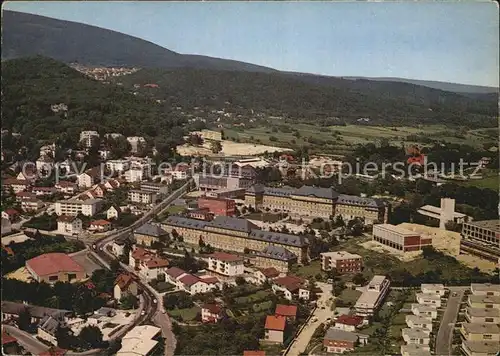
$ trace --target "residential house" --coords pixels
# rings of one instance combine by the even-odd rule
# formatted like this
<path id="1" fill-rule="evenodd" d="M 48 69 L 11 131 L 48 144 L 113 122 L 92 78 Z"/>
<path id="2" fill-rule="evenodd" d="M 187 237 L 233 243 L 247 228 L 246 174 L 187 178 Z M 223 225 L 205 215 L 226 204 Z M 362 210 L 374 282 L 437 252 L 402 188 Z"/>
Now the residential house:
<path id="1" fill-rule="evenodd" d="M 267 268 L 257 268 L 253 274 L 255 280 L 256 280 L 257 284 L 262 284 L 266 282 L 270 282 L 271 280 L 280 276 L 280 272 L 276 269 L 273 267 L 271 267 Z"/>
<path id="2" fill-rule="evenodd" d="M 65 324 L 60 321 L 52 316 L 48 315 L 43 319 L 38 326 L 37 331 L 37 337 L 52 344 L 56 346 L 58 345 L 57 340 L 57 330 Z"/>
<path id="3" fill-rule="evenodd" d="M 94 196 L 90 198 L 103 198 L 105 195 L 107 190 L 106 189 L 105 184 L 100 183 L 102 184 L 97 184 L 93 189 L 92 191 Z"/>
<path id="4" fill-rule="evenodd" d="M 150 281 L 157 278 L 161 275 L 165 275 L 168 268 L 169 264 L 168 260 L 163 259 L 157 256 L 152 252 L 139 247 L 134 246 L 133 250 L 129 251 L 129 265 L 137 271 L 140 276 Z"/>
<path id="5" fill-rule="evenodd" d="M 104 187 L 106 190 L 111 192 L 112 191 L 120 187 L 121 185 L 120 181 L 117 179 L 109 179 L 104 183 Z"/>
<path id="6" fill-rule="evenodd" d="M 430 349 L 431 348 L 427 345 L 411 344 L 407 344 L 409 345 L 401 345 L 400 351 L 401 351 L 402 356 L 431 356 Z"/>
<path id="7" fill-rule="evenodd" d="M 246 350 L 243 352 L 243 356 L 266 356 L 266 352 L 265 351 L 257 350 Z"/>
<path id="8" fill-rule="evenodd" d="M 156 193 L 152 192 L 145 191 L 132 189 L 128 193 L 128 200 L 133 203 L 146 204 L 155 204 L 157 199 L 156 197 L 157 197 Z"/>
<path id="9" fill-rule="evenodd" d="M 324 271 L 336 270 L 339 273 L 354 273 L 361 272 L 363 267 L 363 262 L 361 256 L 357 254 L 353 254 L 346 251 L 337 251 L 333 252 L 328 252 L 320 253 L 321 259 L 321 269 Z"/>
<path id="10" fill-rule="evenodd" d="M 187 274 L 178 279 L 181 289 L 192 295 L 200 293 L 205 293 L 217 288 L 217 284 L 209 284 L 199 277 L 191 274 Z"/>
<path id="11" fill-rule="evenodd" d="M 414 303 L 412 304 L 411 305 L 411 310 L 414 315 L 420 316 L 429 317 L 433 320 L 437 318 L 437 307 L 434 305 L 418 304 Z"/>
<path id="12" fill-rule="evenodd" d="M 84 147 L 89 148 L 98 144 L 100 137 L 99 133 L 96 131 L 89 130 L 87 131 L 81 131 L 80 135 L 80 139 L 79 141 Z"/>
<path id="13" fill-rule="evenodd" d="M 51 196 L 57 193 L 57 189 L 54 187 L 32 187 L 31 192 L 35 194 L 35 196 Z"/>
<path id="14" fill-rule="evenodd" d="M 426 329 L 414 328 L 403 328 L 402 331 L 402 336 L 404 341 L 408 344 L 410 344 L 429 345 L 430 341 L 430 330 Z"/>
<path id="15" fill-rule="evenodd" d="M 75 183 L 68 181 L 59 181 L 59 182 L 55 184 L 55 187 L 58 191 L 67 195 L 71 195 L 75 194 L 78 190 L 78 185 Z"/>
<path id="16" fill-rule="evenodd" d="M 2 184 L 5 192 L 9 192 L 9 190 L 11 187 L 14 193 L 15 194 L 27 190 L 31 185 L 30 181 L 23 179 L 23 180 L 11 178 L 10 178 L 3 180 Z"/>
<path id="17" fill-rule="evenodd" d="M 491 323 L 463 323 L 460 330 L 462 335 L 465 340 L 470 341 L 495 341 L 500 345 L 500 328 L 498 325 Z"/>
<path id="18" fill-rule="evenodd" d="M 131 164 L 130 160 L 126 159 L 118 159 L 114 160 L 107 160 L 105 164 L 107 169 L 111 172 L 123 173 L 129 169 Z"/>
<path id="19" fill-rule="evenodd" d="M 350 332 L 354 332 L 363 325 L 364 321 L 364 318 L 359 316 L 353 315 L 348 315 L 342 314 L 344 315 L 341 315 L 335 319 L 334 327 L 341 330 Z"/>
<path id="20" fill-rule="evenodd" d="M 364 288 L 364 290 L 354 306 L 356 315 L 365 317 L 373 315 L 375 311 L 379 308 L 388 292 L 389 292 L 390 280 L 385 276 L 375 275 L 369 283 Z"/>
<path id="21" fill-rule="evenodd" d="M 19 218 L 20 214 L 17 210 L 13 209 L 7 209 L 3 211 L 2 210 L 1 216 L 2 218 L 7 219 L 11 222 L 13 222 Z"/>
<path id="22" fill-rule="evenodd" d="M 254 262 L 257 267 L 262 268 L 267 268 L 271 267 L 275 268 L 279 271 L 284 273 L 288 272 L 291 265 L 297 263 L 297 256 L 293 253 L 287 249 L 281 246 L 268 245 L 261 251 L 255 253 L 255 257 Z"/>
<path id="23" fill-rule="evenodd" d="M 279 277 L 271 281 L 273 293 L 283 292 L 285 298 L 288 300 L 298 299 L 309 300 L 310 294 L 309 290 L 307 288 L 307 281 L 299 277 L 290 275 L 283 277 Z"/>
<path id="24" fill-rule="evenodd" d="M 113 291 L 113 296 L 115 300 L 120 301 L 124 297 L 129 295 L 138 296 L 138 285 L 134 278 L 131 274 L 126 273 L 122 273 L 116 278 Z"/>
<path id="25" fill-rule="evenodd" d="M 297 315 L 297 306 L 295 305 L 289 305 L 277 304 L 276 307 L 275 312 L 275 316 L 284 317 L 289 321 L 293 321 L 296 319 Z"/>
<path id="26" fill-rule="evenodd" d="M 36 167 L 32 166 L 31 167 L 27 167 L 22 169 L 23 170 L 17 174 L 16 179 L 22 181 L 24 180 L 30 183 L 30 184 L 35 182 L 38 178 Z"/>
<path id="27" fill-rule="evenodd" d="M 26 304 L 7 301 L 2 301 L 1 304 L 2 322 L 7 322 L 11 320 L 16 320 L 21 312 L 26 310 L 30 313 L 32 323 L 39 323 L 42 319 L 48 315 L 52 316 L 58 320 L 67 320 L 72 316 L 73 312 L 67 310 L 50 308 L 43 307 Z"/>
<path id="28" fill-rule="evenodd" d="M 90 188 L 97 183 L 98 183 L 101 178 L 102 171 L 101 173 L 100 167 L 95 167 L 90 169 L 79 175 L 78 176 L 77 181 L 78 179 L 78 186 L 81 188 Z"/>
<path id="29" fill-rule="evenodd" d="M 497 356 L 499 349 L 497 341 L 474 341 L 462 340 L 461 350 L 465 356 Z"/>
<path id="30" fill-rule="evenodd" d="M 335 328 L 329 328 L 326 333 L 323 340 L 323 345 L 328 353 L 342 353 L 354 350 L 358 343 L 359 338 L 357 334 L 339 329 Z"/>
<path id="31" fill-rule="evenodd" d="M 500 284 L 495 284 L 487 283 L 483 284 L 473 283 L 471 285 L 471 291 L 473 295 L 482 296 L 500 296 Z"/>
<path id="32" fill-rule="evenodd" d="M 216 323 L 223 318 L 224 315 L 223 310 L 219 305 L 215 304 L 204 304 L 201 308 L 201 319 L 203 323 Z"/>
<path id="33" fill-rule="evenodd" d="M 406 315 L 406 316 L 405 320 L 408 327 L 411 328 L 428 329 L 426 330 L 432 331 L 433 326 L 432 321 L 433 319 L 429 317 L 416 315 Z"/>
<path id="34" fill-rule="evenodd" d="M 490 308 L 475 308 L 467 307 L 465 314 L 466 320 L 471 323 L 489 323 L 500 324 L 500 309 Z"/>
<path id="35" fill-rule="evenodd" d="M 264 339 L 266 342 L 277 343 L 282 344 L 284 340 L 284 335 L 286 324 L 286 318 L 281 316 L 269 315 L 266 317 L 265 328 L 265 334 Z"/>
<path id="36" fill-rule="evenodd" d="M 432 294 L 439 295 L 440 297 L 444 296 L 446 292 L 445 288 L 443 284 L 423 284 L 422 283 L 421 288 L 422 293 L 427 294 Z"/>
<path id="37" fill-rule="evenodd" d="M 82 233 L 83 230 L 82 225 L 82 220 L 74 216 L 62 215 L 57 218 L 57 232 L 63 235 L 76 235 Z"/>
<path id="38" fill-rule="evenodd" d="M 113 219 L 118 219 L 121 213 L 121 211 L 120 207 L 115 206 L 111 206 L 106 212 L 106 216 L 108 220 Z"/>
<path id="39" fill-rule="evenodd" d="M 22 191 L 15 194 L 16 196 L 16 202 L 21 202 L 24 200 L 36 199 L 36 194 L 32 193 L 33 192 Z"/>
<path id="40" fill-rule="evenodd" d="M 441 308 L 441 298 L 439 294 L 423 293 L 416 293 L 416 299 L 419 304 L 427 304 L 434 305 L 439 308 L 440 306 Z"/>
<path id="41" fill-rule="evenodd" d="M 242 257 L 235 255 L 223 252 L 216 252 L 208 256 L 208 270 L 212 271 L 225 276 L 232 277 L 244 274 L 244 267 L 243 263 L 244 261 Z"/>
<path id="42" fill-rule="evenodd" d="M 44 202 L 39 199 L 33 198 L 29 198 L 31 199 L 25 199 L 21 201 L 21 207 L 24 212 L 36 212 L 41 209 L 45 206 Z"/>
<path id="43" fill-rule="evenodd" d="M 103 219 L 99 219 L 101 220 L 97 220 L 90 222 L 90 225 L 89 230 L 99 232 L 105 232 L 110 230 L 112 226 L 111 222 L 108 221 Z"/>
<path id="44" fill-rule="evenodd" d="M 121 240 L 114 240 L 111 246 L 112 252 L 115 256 L 119 257 L 119 256 L 123 255 L 124 252 L 125 242 Z"/>
<path id="45" fill-rule="evenodd" d="M 149 223 L 147 223 L 134 230 L 133 234 L 137 244 L 145 246 L 150 247 L 156 242 L 160 242 L 163 237 L 167 236 L 167 232 L 160 227 L 160 226 Z"/>
<path id="46" fill-rule="evenodd" d="M 491 308 L 500 309 L 500 296 L 495 296 L 473 295 L 469 295 L 468 301 L 468 305 L 469 307 L 486 309 Z"/>

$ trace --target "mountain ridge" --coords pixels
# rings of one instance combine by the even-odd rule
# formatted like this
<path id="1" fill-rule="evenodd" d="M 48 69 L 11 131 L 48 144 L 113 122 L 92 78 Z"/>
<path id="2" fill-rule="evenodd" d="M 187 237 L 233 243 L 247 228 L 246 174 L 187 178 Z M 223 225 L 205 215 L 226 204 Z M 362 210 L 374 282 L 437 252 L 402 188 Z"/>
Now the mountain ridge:
<path id="1" fill-rule="evenodd" d="M 333 82 L 337 79 L 354 80 L 365 80 L 375 82 L 396 82 L 406 83 L 463 94 L 476 99 L 484 99 L 483 93 L 489 101 L 491 96 L 498 93 L 498 88 L 433 81 L 417 80 L 419 79 L 333 76 L 281 71 L 267 67 L 235 60 L 198 55 L 177 53 L 152 42 L 112 30 L 91 25 L 9 10 L 2 10 L 2 61 L 12 59 L 40 55 L 55 59 L 67 63 L 76 62 L 85 65 L 120 66 L 131 66 L 145 68 L 193 68 L 217 70 L 227 70 L 272 73 L 280 73 L 308 80 L 314 76 L 314 81 Z M 80 36 L 85 30 L 86 36 Z"/>

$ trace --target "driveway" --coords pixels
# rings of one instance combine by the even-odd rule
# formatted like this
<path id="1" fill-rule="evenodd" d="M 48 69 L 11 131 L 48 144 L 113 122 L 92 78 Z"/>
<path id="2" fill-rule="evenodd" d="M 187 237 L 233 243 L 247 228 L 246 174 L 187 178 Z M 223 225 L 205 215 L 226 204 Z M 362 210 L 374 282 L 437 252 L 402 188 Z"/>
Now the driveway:
<path id="1" fill-rule="evenodd" d="M 436 355 L 451 355 L 451 348 L 453 332 L 456 321 L 460 307 L 461 301 L 463 297 L 465 291 L 469 287 L 454 287 L 450 288 L 450 292 L 446 308 L 441 321 L 436 340 Z M 456 296 L 452 295 L 456 292 Z"/>
<path id="2" fill-rule="evenodd" d="M 331 295 L 332 288 L 331 284 L 321 283 L 318 282 L 317 285 L 322 291 L 317 301 L 317 306 L 311 318 L 298 335 L 292 342 L 292 344 L 285 355 L 293 356 L 297 356 L 301 353 L 304 352 L 318 326 L 322 323 L 325 323 L 327 319 L 332 317 L 333 313 L 330 309 L 332 298 L 332 293 Z M 322 309 L 323 306 L 326 309 Z"/>

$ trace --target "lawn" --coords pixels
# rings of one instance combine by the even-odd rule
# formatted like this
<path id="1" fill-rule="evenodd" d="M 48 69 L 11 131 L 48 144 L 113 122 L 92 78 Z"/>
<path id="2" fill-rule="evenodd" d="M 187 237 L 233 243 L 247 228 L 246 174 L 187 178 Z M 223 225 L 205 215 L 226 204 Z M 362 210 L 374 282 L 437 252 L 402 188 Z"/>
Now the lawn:
<path id="1" fill-rule="evenodd" d="M 171 291 L 175 289 L 175 286 L 167 282 L 161 281 L 160 282 L 153 283 L 155 282 L 150 282 L 150 284 L 154 289 L 160 293 L 165 293 L 163 292 Z"/>
<path id="2" fill-rule="evenodd" d="M 171 205 L 173 206 L 169 206 L 166 211 L 167 212 L 170 214 L 178 214 L 184 212 L 186 210 L 185 206 L 177 205 Z"/>
<path id="3" fill-rule="evenodd" d="M 237 304 L 245 304 L 256 303 L 256 302 L 264 300 L 269 296 L 270 292 L 265 290 L 261 290 L 246 296 L 235 298 L 236 305 Z"/>
<path id="4" fill-rule="evenodd" d="M 193 321 L 196 317 L 199 312 L 200 312 L 200 308 L 195 306 L 194 306 L 190 308 L 181 309 L 177 309 L 169 310 L 168 313 L 171 316 L 176 319 L 182 318 L 182 321 Z"/>
<path id="5" fill-rule="evenodd" d="M 485 188 L 491 189 L 497 191 L 499 190 L 499 186 L 500 182 L 498 174 L 493 174 L 485 177 L 481 179 L 467 180 L 469 181 L 462 183 L 468 186 L 473 186 L 484 189 Z"/>
<path id="6" fill-rule="evenodd" d="M 352 302 L 350 303 L 354 304 L 362 293 L 360 291 L 354 290 L 350 288 L 347 288 L 343 290 L 339 297 L 339 299 L 340 299 L 346 303 Z"/>

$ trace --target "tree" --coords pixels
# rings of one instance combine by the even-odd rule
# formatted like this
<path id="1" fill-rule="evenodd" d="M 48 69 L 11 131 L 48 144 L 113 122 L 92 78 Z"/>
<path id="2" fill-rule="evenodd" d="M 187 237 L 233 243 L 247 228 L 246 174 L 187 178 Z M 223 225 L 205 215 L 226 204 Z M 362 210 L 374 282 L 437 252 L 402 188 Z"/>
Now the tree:
<path id="1" fill-rule="evenodd" d="M 246 283 L 245 279 L 243 277 L 239 276 L 237 277 L 236 277 L 235 281 L 238 286 L 240 286 Z"/>
<path id="2" fill-rule="evenodd" d="M 366 279 L 363 275 L 362 273 L 358 273 L 353 277 L 352 282 L 357 285 L 364 285 L 366 283 Z"/>
<path id="3" fill-rule="evenodd" d="M 25 308 L 19 313 L 17 323 L 19 328 L 24 331 L 29 331 L 31 326 L 31 314 L 27 307 Z"/>
<path id="4" fill-rule="evenodd" d="M 212 141 L 210 145 L 212 153 L 218 153 L 222 151 L 222 145 L 220 141 Z"/>
<path id="5" fill-rule="evenodd" d="M 97 348 L 101 347 L 103 340 L 103 335 L 101 331 L 98 327 L 93 325 L 89 325 L 82 328 L 78 336 L 83 345 L 90 349 Z"/>

